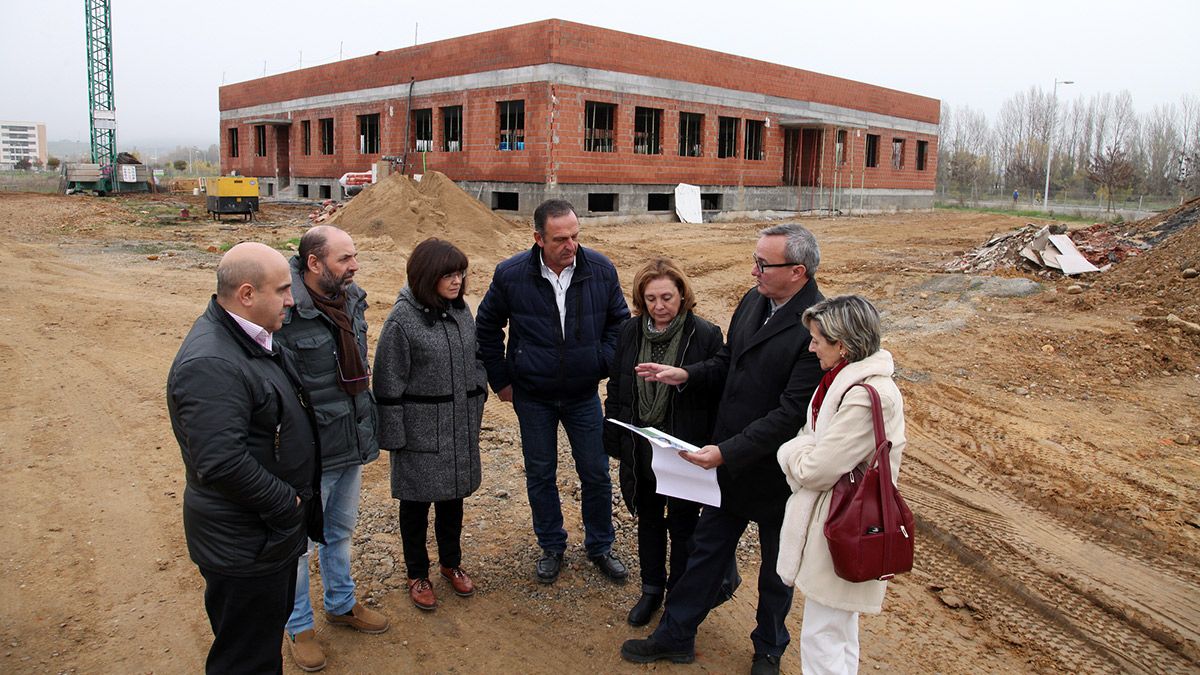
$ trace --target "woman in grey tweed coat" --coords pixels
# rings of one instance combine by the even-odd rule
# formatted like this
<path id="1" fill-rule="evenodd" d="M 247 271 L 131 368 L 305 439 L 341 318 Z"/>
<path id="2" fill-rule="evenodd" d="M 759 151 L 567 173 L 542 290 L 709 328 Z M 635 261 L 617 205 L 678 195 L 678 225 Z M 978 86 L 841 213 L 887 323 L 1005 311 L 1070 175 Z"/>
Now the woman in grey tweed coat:
<path id="1" fill-rule="evenodd" d="M 451 243 L 434 238 L 419 243 L 408 260 L 406 285 L 401 291 L 381 331 L 373 371 L 374 390 L 379 409 L 379 445 L 390 452 L 392 496 L 400 501 L 399 520 L 411 600 L 420 609 L 431 610 L 438 604 L 429 577 L 430 562 L 426 547 L 429 505 L 434 504 L 440 573 L 457 595 L 472 596 L 475 585 L 461 567 L 461 536 L 464 499 L 481 485 L 479 435 L 486 390 L 486 373 L 476 357 L 475 323 L 463 299 L 468 258 Z"/>

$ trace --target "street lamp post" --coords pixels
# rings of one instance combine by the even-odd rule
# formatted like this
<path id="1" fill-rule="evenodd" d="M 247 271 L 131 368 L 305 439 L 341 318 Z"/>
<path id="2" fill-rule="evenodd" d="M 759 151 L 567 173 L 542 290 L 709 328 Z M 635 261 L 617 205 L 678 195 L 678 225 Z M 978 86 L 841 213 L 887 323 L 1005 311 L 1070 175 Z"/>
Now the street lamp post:
<path id="1" fill-rule="evenodd" d="M 1052 115 L 1049 126 L 1047 142 L 1047 157 L 1045 175 L 1045 182 L 1043 194 L 1043 210 L 1048 212 L 1048 193 L 1051 168 L 1052 144 L 1054 129 L 1056 124 L 1057 110 L 1057 87 L 1059 84 L 1070 85 L 1075 83 L 1072 81 L 1060 81 L 1055 78 L 1052 99 Z"/>

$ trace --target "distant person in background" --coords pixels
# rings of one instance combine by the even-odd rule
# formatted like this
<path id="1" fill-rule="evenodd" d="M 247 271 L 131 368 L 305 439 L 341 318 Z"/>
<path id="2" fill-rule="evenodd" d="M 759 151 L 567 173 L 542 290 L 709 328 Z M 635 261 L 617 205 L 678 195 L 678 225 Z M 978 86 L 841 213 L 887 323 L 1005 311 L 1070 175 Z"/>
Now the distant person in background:
<path id="1" fill-rule="evenodd" d="M 1014 206 L 1016 206 L 1019 198 L 1019 191 L 1015 188 L 1012 195 L 1012 198 Z"/>
<path id="2" fill-rule="evenodd" d="M 849 582 L 837 576 L 824 530 L 834 485 L 853 468 L 869 460 L 875 450 L 872 405 L 868 392 L 855 384 L 862 382 L 873 386 L 879 394 L 886 438 L 891 442 L 890 469 L 893 482 L 897 481 L 906 443 L 902 396 L 893 379 L 894 365 L 892 355 L 881 347 L 880 317 L 874 306 L 858 295 L 832 297 L 805 310 L 802 319 L 811 336 L 810 349 L 818 358 L 824 374 L 808 407 L 805 426 L 796 437 L 781 446 L 776 456 L 792 490 L 782 528 L 777 570 L 784 582 L 797 588 L 805 597 L 800 639 L 802 672 L 852 675 L 859 670 L 858 613 L 880 613 L 888 582 L 884 581 Z"/>
<path id="3" fill-rule="evenodd" d="M 353 281 L 358 270 L 357 251 L 350 235 L 334 226 L 322 225 L 309 229 L 300 239 L 297 254 L 290 260 L 294 306 L 287 313 L 276 339 L 293 354 L 300 378 L 308 394 L 317 421 L 321 448 L 320 490 L 324 517 L 324 543 L 318 547 L 325 617 L 328 624 L 347 626 L 374 635 L 388 630 L 389 618 L 357 602 L 351 570 L 351 541 L 357 522 L 363 466 L 377 459 L 380 451 L 376 439 L 376 408 L 369 390 L 370 374 L 367 347 L 366 292 Z M 295 604 L 286 627 L 286 641 L 295 664 L 304 671 L 318 671 L 326 665 L 324 647 L 317 641 L 310 592 L 310 556 L 304 555 L 298 563 Z"/>
<path id="4" fill-rule="evenodd" d="M 380 333 L 375 362 L 375 392 L 380 412 L 380 443 L 390 454 L 392 496 L 399 500 L 399 521 L 411 602 L 421 610 L 434 610 L 438 602 L 429 578 L 430 560 L 426 546 L 430 504 L 434 509 L 434 528 L 438 551 L 440 575 L 459 597 L 474 595 L 475 585 L 462 566 L 461 540 L 464 500 L 481 486 L 479 437 L 487 384 L 486 373 L 476 354 L 476 327 L 464 299 L 468 262 L 466 255 L 451 243 L 431 237 L 417 245 L 407 261 L 407 285 L 402 288 Z"/>
<path id="5" fill-rule="evenodd" d="M 700 447 L 710 442 L 720 390 L 697 387 L 679 388 L 637 377 L 634 371 L 638 363 L 651 362 L 679 366 L 702 361 L 716 354 L 723 344 L 721 329 L 693 313 L 696 302 L 688 277 L 671 260 L 660 258 L 650 261 L 635 275 L 633 287 L 633 316 L 622 325 L 607 387 L 606 416 L 637 426 L 651 426 Z M 620 488 L 629 511 L 637 516 L 638 549 L 642 586 L 640 599 L 627 615 L 629 625 L 645 626 L 687 566 L 689 544 L 700 513 L 699 503 L 659 494 L 651 464 L 652 450 L 645 438 L 611 424 L 604 425 L 605 452 L 620 460 Z M 667 565 L 668 536 L 670 541 L 669 574 Z"/>
<path id="6" fill-rule="evenodd" d="M 236 245 L 223 256 L 217 268 L 217 291 L 186 337 L 170 369 L 167 382 L 167 405 L 172 427 L 182 452 L 186 481 L 183 503 L 183 523 L 189 554 L 205 580 L 204 602 L 214 636 L 205 665 L 207 673 L 283 673 L 279 639 L 294 602 L 297 562 L 308 538 L 322 541 L 321 507 L 314 481 L 318 461 L 317 430 L 297 373 L 272 335 L 280 329 L 287 308 L 293 306 L 292 277 L 283 255 L 266 245 L 248 242 Z"/>

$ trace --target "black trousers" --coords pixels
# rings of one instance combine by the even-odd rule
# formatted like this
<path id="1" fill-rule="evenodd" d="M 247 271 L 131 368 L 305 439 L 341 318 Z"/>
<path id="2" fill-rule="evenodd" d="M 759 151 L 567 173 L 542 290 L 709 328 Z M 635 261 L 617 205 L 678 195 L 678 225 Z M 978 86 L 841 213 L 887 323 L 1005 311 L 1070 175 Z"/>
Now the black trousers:
<path id="1" fill-rule="evenodd" d="M 294 559 L 291 564 L 269 575 L 252 577 L 235 577 L 200 568 L 206 583 L 204 596 L 205 606 L 214 636 L 205 664 L 206 673 L 211 675 L 231 673 L 267 673 L 282 674 L 281 644 L 284 627 L 293 607 L 298 566 Z"/>
<path id="2" fill-rule="evenodd" d="M 735 553 L 739 539 L 749 524 L 749 520 L 718 508 L 704 506 L 694 533 L 687 569 L 667 597 L 662 618 L 652 637 L 658 642 L 672 648 L 691 649 L 700 625 L 719 598 L 722 586 L 727 580 L 731 558 Z M 782 513 L 775 522 L 759 522 L 761 565 L 758 578 L 757 625 L 751 636 L 755 652 L 781 657 L 791 638 L 784 623 L 791 606 L 793 589 L 784 584 L 776 571 Z"/>
<path id="3" fill-rule="evenodd" d="M 671 590 L 687 568 L 690 542 L 700 514 L 700 504 L 689 501 L 656 493 L 656 486 L 652 472 L 647 476 L 639 476 L 637 487 L 638 520 L 637 525 L 639 565 L 641 571 L 642 593 L 660 593 Z M 668 572 L 668 537 L 670 543 Z"/>
<path id="4" fill-rule="evenodd" d="M 408 579 L 425 578 L 429 576 L 430 561 L 426 546 L 430 502 L 399 500 L 399 522 Z M 461 537 L 463 518 L 463 498 L 451 500 L 433 502 L 435 514 L 435 535 L 440 565 L 447 567 L 458 567 L 461 563 Z"/>

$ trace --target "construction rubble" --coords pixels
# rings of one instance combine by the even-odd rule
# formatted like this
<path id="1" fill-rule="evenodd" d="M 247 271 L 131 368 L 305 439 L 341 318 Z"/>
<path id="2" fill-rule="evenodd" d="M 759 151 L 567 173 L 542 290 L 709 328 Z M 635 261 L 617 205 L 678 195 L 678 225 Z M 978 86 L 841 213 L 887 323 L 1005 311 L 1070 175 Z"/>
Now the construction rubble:
<path id="1" fill-rule="evenodd" d="M 1106 272 L 1114 265 L 1146 252 L 1176 232 L 1195 224 L 1200 218 L 1200 198 L 1195 198 L 1173 209 L 1133 223 L 1099 223 L 1073 231 L 1060 224 L 1042 226 L 1030 223 L 1019 229 L 995 235 L 979 248 L 967 252 L 949 263 L 945 270 L 966 273 L 1011 269 L 1034 273 L 1041 276 L 1072 276 L 1089 273 Z"/>

